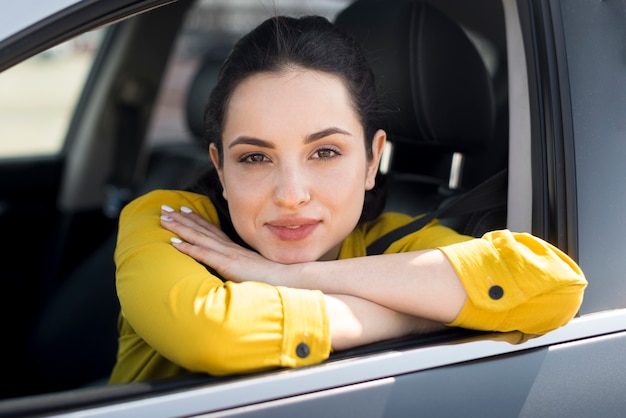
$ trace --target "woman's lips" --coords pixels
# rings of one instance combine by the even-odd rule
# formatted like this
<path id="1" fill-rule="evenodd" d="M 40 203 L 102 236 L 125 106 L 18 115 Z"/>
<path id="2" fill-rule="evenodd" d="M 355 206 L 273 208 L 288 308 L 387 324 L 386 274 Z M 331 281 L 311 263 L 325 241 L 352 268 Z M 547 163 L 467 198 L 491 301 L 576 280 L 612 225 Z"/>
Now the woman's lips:
<path id="1" fill-rule="evenodd" d="M 312 234 L 319 225 L 320 221 L 311 219 L 281 219 L 266 224 L 269 230 L 278 238 L 285 241 L 296 241 L 305 239 Z"/>

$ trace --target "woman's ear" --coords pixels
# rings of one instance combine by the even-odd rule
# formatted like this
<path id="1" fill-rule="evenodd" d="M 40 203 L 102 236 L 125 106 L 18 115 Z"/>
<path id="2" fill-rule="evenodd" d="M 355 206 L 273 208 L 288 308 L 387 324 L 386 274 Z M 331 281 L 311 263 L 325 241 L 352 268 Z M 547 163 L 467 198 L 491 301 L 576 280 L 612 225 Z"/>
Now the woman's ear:
<path id="1" fill-rule="evenodd" d="M 213 164 L 216 169 L 219 179 L 223 189 L 223 196 L 227 201 L 227 194 L 225 185 L 223 177 L 223 173 L 220 164 L 219 151 L 212 142 L 209 147 L 210 158 L 211 158 Z"/>
<path id="2" fill-rule="evenodd" d="M 372 158 L 368 161 L 367 165 L 367 169 L 365 186 L 365 190 L 370 190 L 374 188 L 375 184 L 375 180 L 383 151 L 385 147 L 386 139 L 386 132 L 380 129 L 375 132 L 374 137 L 372 143 Z"/>

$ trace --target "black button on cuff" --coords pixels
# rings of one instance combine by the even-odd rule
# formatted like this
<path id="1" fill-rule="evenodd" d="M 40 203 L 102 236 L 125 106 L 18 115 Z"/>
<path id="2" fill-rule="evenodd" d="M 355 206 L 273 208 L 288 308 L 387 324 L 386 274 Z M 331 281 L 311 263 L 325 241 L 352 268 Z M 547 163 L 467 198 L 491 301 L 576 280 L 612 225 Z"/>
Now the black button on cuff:
<path id="1" fill-rule="evenodd" d="M 490 298 L 494 300 L 498 300 L 502 298 L 504 293 L 504 292 L 503 288 L 497 285 L 491 286 L 488 292 Z"/>
<path id="2" fill-rule="evenodd" d="M 297 345 L 296 349 L 296 353 L 299 358 L 306 358 L 310 354 L 310 350 L 309 346 L 305 343 L 301 343 Z"/>

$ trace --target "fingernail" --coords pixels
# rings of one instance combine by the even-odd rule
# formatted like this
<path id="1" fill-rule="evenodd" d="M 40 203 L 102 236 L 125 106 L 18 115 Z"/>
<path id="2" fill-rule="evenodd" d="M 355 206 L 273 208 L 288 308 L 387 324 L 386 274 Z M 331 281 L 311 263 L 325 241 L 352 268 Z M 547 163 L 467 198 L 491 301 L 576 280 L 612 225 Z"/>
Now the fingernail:
<path id="1" fill-rule="evenodd" d="M 176 237 L 171 237 L 173 238 L 170 238 L 171 243 L 175 244 L 179 244 L 182 243 L 182 240 Z"/>
<path id="2" fill-rule="evenodd" d="M 167 205 L 163 205 L 162 204 L 161 209 L 167 212 L 174 212 L 174 209 Z"/>
<path id="3" fill-rule="evenodd" d="M 181 212 L 189 214 L 189 213 L 193 213 L 193 212 L 190 208 L 185 206 L 181 206 Z"/>
<path id="4" fill-rule="evenodd" d="M 168 222 L 173 220 L 174 219 L 169 216 L 165 215 L 161 215 L 160 219 L 164 221 L 168 221 Z"/>

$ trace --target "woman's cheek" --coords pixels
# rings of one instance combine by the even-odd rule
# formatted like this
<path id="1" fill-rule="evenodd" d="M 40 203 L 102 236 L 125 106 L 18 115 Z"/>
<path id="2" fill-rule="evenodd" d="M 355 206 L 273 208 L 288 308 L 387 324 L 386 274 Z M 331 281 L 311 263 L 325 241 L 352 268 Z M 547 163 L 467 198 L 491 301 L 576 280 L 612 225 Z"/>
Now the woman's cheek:
<path id="1" fill-rule="evenodd" d="M 271 175 L 272 171 L 270 167 L 261 167 L 257 166 L 251 167 L 241 164 L 236 164 L 228 170 L 224 171 L 225 182 L 227 186 L 229 195 L 238 194 L 251 197 L 256 194 L 261 194 L 264 190 L 268 188 L 271 181 Z"/>

